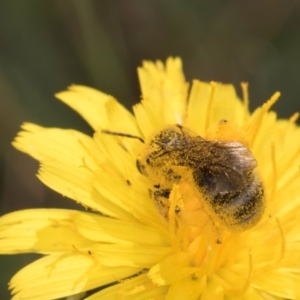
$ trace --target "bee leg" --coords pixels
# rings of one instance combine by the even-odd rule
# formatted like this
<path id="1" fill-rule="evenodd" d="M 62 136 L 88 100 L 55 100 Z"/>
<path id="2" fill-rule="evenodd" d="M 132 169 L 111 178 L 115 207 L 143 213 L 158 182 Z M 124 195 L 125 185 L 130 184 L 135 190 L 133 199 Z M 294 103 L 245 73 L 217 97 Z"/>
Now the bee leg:
<path id="1" fill-rule="evenodd" d="M 154 191 L 151 191 L 151 196 L 155 203 L 155 204 L 159 211 L 162 216 L 166 219 L 168 219 L 169 210 L 170 206 L 169 202 L 169 198 L 171 190 L 169 189 L 158 189 Z"/>

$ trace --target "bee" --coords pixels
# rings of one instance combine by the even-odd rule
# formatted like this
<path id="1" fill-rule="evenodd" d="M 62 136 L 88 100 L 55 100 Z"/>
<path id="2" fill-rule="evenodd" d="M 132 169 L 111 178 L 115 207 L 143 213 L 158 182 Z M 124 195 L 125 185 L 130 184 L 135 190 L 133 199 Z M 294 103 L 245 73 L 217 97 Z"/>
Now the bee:
<path id="1" fill-rule="evenodd" d="M 257 162 L 250 150 L 238 141 L 229 141 L 207 140 L 180 125 L 172 125 L 158 132 L 147 141 L 136 162 L 138 171 L 148 178 L 151 185 L 150 194 L 160 212 L 164 218 L 168 219 L 170 207 L 169 197 L 174 185 L 185 186 L 186 195 L 183 194 L 183 204 L 175 205 L 175 213 L 194 225 L 201 224 L 201 218 L 206 214 L 210 215 L 217 223 L 221 223 L 231 230 L 245 230 L 255 225 L 260 219 L 264 210 L 264 188 L 256 170 Z M 131 137 L 140 138 L 135 136 L 104 131 L 104 132 Z"/>

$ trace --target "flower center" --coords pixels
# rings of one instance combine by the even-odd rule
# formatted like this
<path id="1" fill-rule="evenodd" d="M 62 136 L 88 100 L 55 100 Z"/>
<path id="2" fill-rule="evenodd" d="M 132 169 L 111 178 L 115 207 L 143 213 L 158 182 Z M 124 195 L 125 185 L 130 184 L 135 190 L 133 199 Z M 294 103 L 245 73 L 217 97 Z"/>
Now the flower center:
<path id="1" fill-rule="evenodd" d="M 173 249 L 174 249 L 175 253 L 185 253 L 189 258 L 188 266 L 199 268 L 199 272 L 207 275 L 214 272 L 225 264 L 230 264 L 235 260 L 236 254 L 239 246 L 240 234 L 239 232 L 231 231 L 217 223 L 203 210 L 203 216 L 199 216 L 202 225 L 194 226 L 184 220 L 176 214 L 176 209 L 173 209 L 177 204 L 180 197 L 180 191 L 178 186 L 175 186 L 170 196 L 170 201 L 171 205 L 169 213 L 169 227 Z"/>

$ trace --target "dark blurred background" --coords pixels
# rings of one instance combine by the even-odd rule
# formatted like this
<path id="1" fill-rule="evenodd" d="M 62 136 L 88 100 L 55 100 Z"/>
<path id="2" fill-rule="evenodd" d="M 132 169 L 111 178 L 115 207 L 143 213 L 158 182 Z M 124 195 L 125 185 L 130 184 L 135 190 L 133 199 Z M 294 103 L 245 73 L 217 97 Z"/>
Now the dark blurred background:
<path id="1" fill-rule="evenodd" d="M 296 0 L 255 0 L 249 1 L 193 0 L 101 0 L 97 1 L 83 0 L 39 0 L 23 1 L 0 1 L 0 132 L 1 136 L 0 187 L 1 196 L 0 209 L 1 215 L 18 209 L 42 207 L 76 207 L 73 202 L 58 195 L 42 185 L 35 177 L 38 165 L 35 161 L 12 148 L 10 143 L 18 131 L 21 122 L 28 121 L 52 127 L 75 128 L 91 135 L 91 130 L 77 114 L 55 99 L 54 93 L 63 90 L 72 83 L 89 85 L 115 96 L 129 108 L 139 100 L 140 94 L 135 70 L 142 60 L 165 60 L 169 55 L 182 57 L 187 81 L 196 78 L 207 81 L 211 80 L 234 84 L 239 89 L 240 81 L 248 81 L 250 85 L 250 96 L 252 109 L 266 101 L 272 93 L 278 90 L 282 92 L 281 100 L 274 106 L 280 117 L 288 117 L 300 109 L 300 2 Z M 36 257 L 32 255 L 0 256 L 0 299 L 8 299 L 7 282 L 17 270 Z"/>

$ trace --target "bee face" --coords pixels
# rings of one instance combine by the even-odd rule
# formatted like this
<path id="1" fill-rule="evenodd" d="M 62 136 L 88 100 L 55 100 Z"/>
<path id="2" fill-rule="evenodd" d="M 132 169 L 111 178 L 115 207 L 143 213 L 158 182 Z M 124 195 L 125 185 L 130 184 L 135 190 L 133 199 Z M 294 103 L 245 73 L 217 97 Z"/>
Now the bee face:
<path id="1" fill-rule="evenodd" d="M 169 214 L 170 204 L 168 199 L 174 183 L 186 187 L 194 193 L 183 195 L 185 206 L 175 208 L 176 213 L 192 223 L 197 223 L 197 219 L 201 219 L 204 210 L 215 219 L 231 229 L 244 230 L 253 226 L 259 221 L 264 209 L 264 191 L 262 183 L 256 171 L 257 162 L 250 150 L 238 142 L 208 141 L 197 135 L 186 128 L 179 125 L 175 125 L 162 130 L 147 142 L 137 161 L 137 167 L 141 174 L 149 178 L 152 186 L 151 195 L 162 215 L 167 219 Z"/>

